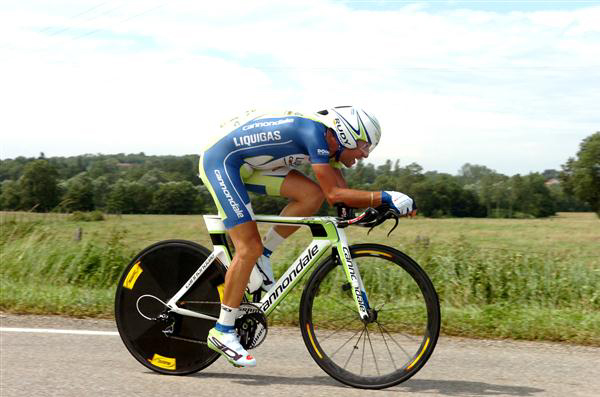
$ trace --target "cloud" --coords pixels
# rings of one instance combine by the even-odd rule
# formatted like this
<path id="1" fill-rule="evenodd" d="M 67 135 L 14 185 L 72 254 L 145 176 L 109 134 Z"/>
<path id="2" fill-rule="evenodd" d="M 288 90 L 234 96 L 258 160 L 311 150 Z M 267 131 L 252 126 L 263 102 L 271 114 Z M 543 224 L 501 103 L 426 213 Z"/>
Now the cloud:
<path id="1" fill-rule="evenodd" d="M 377 115 L 384 128 L 382 143 L 372 157 L 377 162 L 399 157 L 403 164 L 415 161 L 430 169 L 454 172 L 465 162 L 478 162 L 507 173 L 556 168 L 574 153 L 581 139 L 598 129 L 599 117 L 594 105 L 600 102 L 600 54 L 600 6 L 572 10 L 500 12 L 413 5 L 382 9 L 356 9 L 334 1 L 282 2 L 265 0 L 210 3 L 187 1 L 176 2 L 108 1 L 103 3 L 62 1 L 47 10 L 26 2 L 18 9 L 4 9 L 0 14 L 0 34 L 12 41 L 0 49 L 0 105 L 6 112 L 0 123 L 3 139 L 1 156 L 34 155 L 43 150 L 49 155 L 109 152 L 196 153 L 207 135 L 221 120 L 251 107 L 297 107 L 304 109 L 351 103 L 360 104 Z"/>

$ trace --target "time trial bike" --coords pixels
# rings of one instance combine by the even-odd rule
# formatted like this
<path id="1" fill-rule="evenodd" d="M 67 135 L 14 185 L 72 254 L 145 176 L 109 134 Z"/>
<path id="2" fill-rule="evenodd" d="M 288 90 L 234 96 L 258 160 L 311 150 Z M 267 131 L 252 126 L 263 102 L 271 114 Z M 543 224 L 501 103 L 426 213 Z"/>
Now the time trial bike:
<path id="1" fill-rule="evenodd" d="M 441 318 L 438 297 L 433 285 L 426 273 L 412 258 L 394 248 L 379 244 L 348 244 L 345 228 L 350 225 L 374 227 L 391 218 L 398 222 L 398 214 L 387 207 L 368 208 L 364 213 L 355 217 L 347 208 L 342 208 L 338 217 L 288 217 L 256 215 L 256 222 L 281 225 L 298 225 L 310 228 L 312 240 L 264 296 L 260 291 L 246 294 L 235 326 L 242 345 L 247 349 L 255 348 L 264 341 L 268 331 L 267 318 L 306 274 L 314 269 L 304 286 L 299 309 L 299 324 L 304 342 L 314 361 L 328 374 L 342 383 L 359 388 L 377 389 L 389 387 L 407 380 L 423 367 L 433 352 L 438 338 Z M 202 370 L 217 360 L 220 355 L 207 347 L 206 338 L 219 316 L 225 274 L 233 256 L 222 220 L 216 215 L 205 215 L 204 219 L 214 247 L 212 251 L 194 242 L 181 240 L 169 240 L 156 243 L 141 251 L 125 269 L 116 290 L 115 317 L 119 333 L 129 352 L 143 365 L 159 373 L 182 375 Z"/>

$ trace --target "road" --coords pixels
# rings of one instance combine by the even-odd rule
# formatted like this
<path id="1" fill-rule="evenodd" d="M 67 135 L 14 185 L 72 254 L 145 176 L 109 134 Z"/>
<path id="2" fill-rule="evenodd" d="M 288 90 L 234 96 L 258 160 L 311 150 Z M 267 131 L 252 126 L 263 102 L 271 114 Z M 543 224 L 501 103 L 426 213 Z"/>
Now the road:
<path id="1" fill-rule="evenodd" d="M 48 316 L 20 316 L 0 314 L 0 323 L 0 393 L 1 397 L 20 396 L 208 396 L 212 397 L 241 395 L 260 396 L 363 396 L 367 395 L 388 396 L 565 396 L 600 396 L 600 348 L 549 343 L 479 340 L 441 337 L 432 357 L 424 368 L 410 380 L 398 386 L 381 391 L 368 391 L 349 388 L 330 378 L 314 363 L 304 347 L 299 329 L 290 328 L 271 328 L 266 342 L 254 351 L 260 366 L 252 369 L 235 369 L 221 359 L 205 370 L 193 375 L 182 377 L 155 374 L 139 364 L 127 351 L 118 336 L 17 332 L 9 328 L 40 328 L 115 331 L 114 322 L 107 320 L 77 319 Z"/>

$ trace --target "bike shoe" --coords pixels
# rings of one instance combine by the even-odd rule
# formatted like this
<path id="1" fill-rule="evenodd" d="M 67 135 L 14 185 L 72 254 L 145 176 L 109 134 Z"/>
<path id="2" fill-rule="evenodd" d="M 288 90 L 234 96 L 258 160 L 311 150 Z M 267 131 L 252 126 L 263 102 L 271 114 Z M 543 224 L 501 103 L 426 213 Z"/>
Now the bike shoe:
<path id="1" fill-rule="evenodd" d="M 241 345 L 235 332 L 221 332 L 214 328 L 208 332 L 207 344 L 209 348 L 217 352 L 223 356 L 235 367 L 252 367 L 256 366 L 256 359 L 246 351 Z"/>

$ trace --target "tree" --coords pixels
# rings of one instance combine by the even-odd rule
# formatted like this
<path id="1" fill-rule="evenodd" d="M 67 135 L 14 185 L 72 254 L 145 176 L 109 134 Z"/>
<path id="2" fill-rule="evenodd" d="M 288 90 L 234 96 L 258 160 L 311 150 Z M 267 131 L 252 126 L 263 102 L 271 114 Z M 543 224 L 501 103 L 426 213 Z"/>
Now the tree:
<path id="1" fill-rule="evenodd" d="M 452 176 L 445 174 L 439 174 L 430 172 L 426 174 L 426 179 L 418 183 L 413 186 L 414 198 L 420 213 L 426 216 L 439 217 L 452 215 L 452 204 L 457 201 L 461 190 L 460 186 L 453 180 Z"/>
<path id="2" fill-rule="evenodd" d="M 33 159 L 20 156 L 14 159 L 0 160 L 0 182 L 8 179 L 16 181 L 22 176 L 23 170 L 26 164 L 33 160 Z"/>
<path id="3" fill-rule="evenodd" d="M 19 208 L 20 200 L 20 195 L 19 186 L 17 182 L 12 180 L 4 180 L 1 185 L 0 202 L 0 209 L 7 210 L 15 210 Z"/>
<path id="4" fill-rule="evenodd" d="M 157 169 L 151 169 L 144 174 L 140 179 L 139 177 L 139 182 L 154 189 L 158 189 L 159 185 L 164 183 L 171 182 L 166 173 L 161 170 Z"/>
<path id="5" fill-rule="evenodd" d="M 40 159 L 28 163 L 25 167 L 23 175 L 19 180 L 19 186 L 21 194 L 21 200 L 20 207 L 25 210 L 46 211 L 54 209 L 57 205 L 59 201 L 59 191 L 57 181 L 58 174 L 55 168 L 49 164 L 47 160 Z"/>
<path id="6" fill-rule="evenodd" d="M 287 203 L 287 200 L 281 197 L 271 196 L 255 193 L 250 193 L 250 197 L 252 206 L 254 212 L 258 214 L 272 215 L 279 214 L 284 207 Z"/>
<path id="7" fill-rule="evenodd" d="M 138 182 L 131 182 L 123 180 L 118 180 L 113 186 L 107 197 L 106 206 L 108 212 L 129 214 L 134 213 L 147 213 L 150 211 L 150 207 L 152 200 L 152 192 L 150 188 Z"/>
<path id="8" fill-rule="evenodd" d="M 467 163 L 460 168 L 458 179 L 464 187 L 477 193 L 479 200 L 486 208 L 487 216 L 493 216 L 492 206 L 496 205 L 495 214 L 498 216 L 503 195 L 506 190 L 506 186 L 505 182 L 507 177 L 495 171 L 484 166 Z"/>
<path id="9" fill-rule="evenodd" d="M 542 175 L 546 181 L 550 180 L 551 179 L 558 179 L 560 176 L 560 171 L 553 169 L 547 169 L 542 172 Z"/>
<path id="10" fill-rule="evenodd" d="M 347 182 L 349 187 L 356 189 L 370 189 L 370 185 L 375 181 L 377 175 L 374 164 L 369 163 L 365 165 L 364 161 L 361 159 L 352 168 L 343 170 L 345 178 Z"/>
<path id="11" fill-rule="evenodd" d="M 514 196 L 514 210 L 526 214 L 536 217 L 547 217 L 555 214 L 556 210 L 555 204 L 550 191 L 545 183 L 544 177 L 539 173 L 531 173 L 525 176 L 516 175 L 512 177 L 511 184 Z"/>
<path id="12" fill-rule="evenodd" d="M 97 178 L 92 181 L 93 194 L 94 206 L 95 209 L 102 209 L 106 208 L 106 204 L 108 195 L 110 191 L 110 183 L 108 177 L 102 176 Z"/>
<path id="13" fill-rule="evenodd" d="M 405 167 L 400 168 L 396 168 L 395 172 L 397 176 L 397 185 L 400 191 L 405 192 L 412 193 L 412 187 L 414 184 L 424 180 L 423 169 L 419 164 L 413 162 Z"/>
<path id="14" fill-rule="evenodd" d="M 555 184 L 547 186 L 550 191 L 552 198 L 555 203 L 556 208 L 557 212 L 586 212 L 591 211 L 591 207 L 587 204 L 578 199 L 571 194 L 567 194 L 564 190 L 561 184 Z"/>
<path id="15" fill-rule="evenodd" d="M 583 140 L 580 146 L 576 159 L 572 158 L 568 159 L 567 163 L 562 166 L 563 170 L 561 174 L 561 178 L 564 184 L 565 191 L 574 195 L 579 199 L 589 204 L 600 218 L 600 132 L 596 132 Z"/>
<path id="16" fill-rule="evenodd" d="M 488 178 L 493 175 L 497 175 L 496 171 L 492 170 L 485 166 L 467 163 L 460 168 L 459 173 L 459 180 L 465 185 L 477 184 L 479 182 L 483 179 Z"/>
<path id="17" fill-rule="evenodd" d="M 152 212 L 163 214 L 182 214 L 199 213 L 202 209 L 202 204 L 199 193 L 192 183 L 187 181 L 180 182 L 171 182 L 160 184 L 157 191 L 154 194 L 152 204 Z"/>
<path id="18" fill-rule="evenodd" d="M 88 174 L 93 180 L 101 176 L 106 176 L 112 181 L 116 179 L 119 170 L 118 165 L 119 163 L 117 159 L 113 158 L 108 158 L 108 159 L 96 161 L 91 164 L 88 169 Z"/>
<path id="19" fill-rule="evenodd" d="M 70 211 L 90 211 L 94 210 L 94 189 L 92 181 L 85 173 L 83 173 L 68 180 L 65 184 L 65 193 L 63 199 L 63 207 Z"/>

